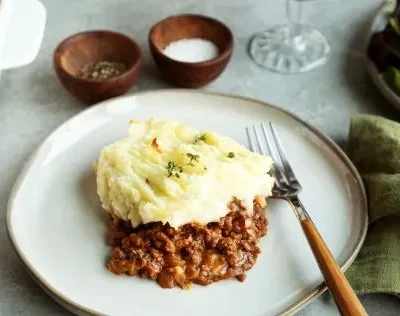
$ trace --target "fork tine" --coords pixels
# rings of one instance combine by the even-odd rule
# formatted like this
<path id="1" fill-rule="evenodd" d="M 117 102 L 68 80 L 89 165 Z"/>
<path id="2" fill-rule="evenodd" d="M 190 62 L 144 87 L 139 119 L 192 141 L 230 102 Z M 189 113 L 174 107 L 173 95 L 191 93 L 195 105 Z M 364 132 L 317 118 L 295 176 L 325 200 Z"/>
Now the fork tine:
<path id="1" fill-rule="evenodd" d="M 271 144 L 271 142 L 265 127 L 265 123 L 261 123 L 260 125 L 263 133 L 264 139 L 268 149 L 269 153 L 269 154 L 274 162 L 274 168 L 273 166 L 274 174 L 275 178 L 278 178 L 278 180 L 282 180 L 285 184 L 287 184 L 287 180 L 279 165 L 280 165 L 280 161 L 278 157 L 270 144 Z"/>
<path id="2" fill-rule="evenodd" d="M 277 157 L 275 152 L 270 144 L 271 144 L 271 141 L 266 130 L 266 127 L 264 122 L 263 121 L 260 125 L 264 135 L 264 138 L 268 148 L 268 150 L 274 162 L 278 162 L 279 161 L 278 157 Z"/>
<path id="3" fill-rule="evenodd" d="M 267 153 L 264 147 L 263 142 L 262 142 L 258 131 L 257 130 L 256 126 L 254 125 L 253 124 L 253 128 L 255 136 L 257 140 L 258 147 L 260 148 L 260 151 L 262 155 L 267 155 Z M 269 150 L 269 145 L 268 148 Z"/>
<path id="4" fill-rule="evenodd" d="M 246 127 L 246 131 L 249 143 L 250 150 L 254 152 L 257 152 L 255 145 L 251 136 L 250 131 L 248 127 Z"/>
<path id="5" fill-rule="evenodd" d="M 283 147 L 275 128 L 272 122 L 269 122 L 270 130 L 271 128 L 271 133 L 278 151 L 279 156 L 288 179 L 292 186 L 297 185 L 300 189 L 300 184 L 297 179 L 291 166 L 289 162 L 286 158 Z"/>
<path id="6" fill-rule="evenodd" d="M 253 129 L 257 145 L 258 145 L 259 151 L 262 155 L 270 155 L 274 162 L 275 162 L 273 168 L 271 169 L 271 173 L 277 181 L 277 185 L 281 190 L 285 190 L 288 185 L 288 180 L 284 172 L 280 166 L 279 162 L 279 158 L 274 151 L 273 151 L 264 126 L 261 123 L 261 129 L 264 137 L 263 141 L 260 135 L 262 133 L 258 131 L 257 127 L 253 124 Z M 266 144 L 268 149 L 268 153 L 263 145 Z"/>

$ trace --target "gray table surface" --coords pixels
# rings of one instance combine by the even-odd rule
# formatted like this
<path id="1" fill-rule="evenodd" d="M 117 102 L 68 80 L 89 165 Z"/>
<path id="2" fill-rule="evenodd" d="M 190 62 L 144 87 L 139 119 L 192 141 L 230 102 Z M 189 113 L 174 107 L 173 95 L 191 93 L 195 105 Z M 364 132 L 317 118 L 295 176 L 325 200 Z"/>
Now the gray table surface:
<path id="1" fill-rule="evenodd" d="M 341 145 L 345 146 L 350 118 L 357 113 L 373 113 L 396 119 L 400 117 L 374 87 L 366 74 L 362 52 L 365 34 L 371 19 L 380 4 L 379 0 L 323 0 L 307 3 L 305 21 L 314 25 L 327 36 L 332 46 L 332 53 L 326 65 L 314 71 L 298 75 L 282 75 L 271 73 L 253 64 L 246 53 L 246 45 L 251 35 L 267 26 L 284 22 L 285 10 L 285 0 L 175 0 L 171 1 L 157 0 L 120 0 L 116 1 L 86 0 L 65 1 L 43 0 L 48 12 L 47 26 L 43 44 L 36 60 L 28 66 L 2 73 L 0 92 L 0 222 L 5 223 L 6 204 L 12 186 L 23 164 L 37 145 L 58 125 L 86 107 L 68 95 L 58 82 L 52 67 L 52 53 L 57 44 L 68 35 L 83 30 L 100 28 L 121 31 L 135 38 L 142 48 L 144 63 L 143 71 L 138 82 L 129 93 L 146 90 L 171 87 L 160 79 L 151 59 L 147 45 L 147 33 L 152 24 L 164 17 L 180 12 L 201 13 L 217 17 L 225 22 L 232 28 L 235 38 L 235 51 L 226 72 L 206 89 L 250 96 L 276 104 L 295 113 L 324 131 Z M 71 314 L 51 300 L 31 279 L 16 256 L 8 240 L 5 225 L 0 225 L 0 315 L 67 315 Z M 383 295 L 370 295 L 361 297 L 370 315 L 400 315 L 400 299 Z M 304 308 L 298 315 L 338 315 L 336 308 L 325 294 Z"/>

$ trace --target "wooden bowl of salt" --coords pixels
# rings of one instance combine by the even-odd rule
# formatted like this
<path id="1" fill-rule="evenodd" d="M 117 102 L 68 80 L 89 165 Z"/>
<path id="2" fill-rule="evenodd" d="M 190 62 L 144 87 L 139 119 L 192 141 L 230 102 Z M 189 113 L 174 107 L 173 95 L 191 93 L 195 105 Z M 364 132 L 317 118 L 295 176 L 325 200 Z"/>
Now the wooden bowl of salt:
<path id="1" fill-rule="evenodd" d="M 218 77 L 223 71 L 229 62 L 233 48 L 233 35 L 229 28 L 221 22 L 212 18 L 200 15 L 183 14 L 169 17 L 159 22 L 152 27 L 149 34 L 149 44 L 151 53 L 156 64 L 164 78 L 168 81 L 178 86 L 188 88 L 199 88 L 209 83 Z"/>

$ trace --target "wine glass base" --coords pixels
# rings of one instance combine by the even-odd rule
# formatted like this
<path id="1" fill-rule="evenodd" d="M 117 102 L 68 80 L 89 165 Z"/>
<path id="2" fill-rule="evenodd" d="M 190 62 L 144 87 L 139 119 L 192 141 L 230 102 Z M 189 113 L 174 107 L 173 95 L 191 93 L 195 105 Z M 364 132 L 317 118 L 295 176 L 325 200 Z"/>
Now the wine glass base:
<path id="1" fill-rule="evenodd" d="M 255 34 L 250 41 L 249 49 L 249 53 L 254 62 L 263 67 L 275 72 L 284 73 L 291 73 L 306 72 L 324 64 L 330 51 L 330 46 L 328 40 L 318 31 L 308 26 L 299 24 L 292 25 L 281 25 L 272 27 L 260 33 Z"/>

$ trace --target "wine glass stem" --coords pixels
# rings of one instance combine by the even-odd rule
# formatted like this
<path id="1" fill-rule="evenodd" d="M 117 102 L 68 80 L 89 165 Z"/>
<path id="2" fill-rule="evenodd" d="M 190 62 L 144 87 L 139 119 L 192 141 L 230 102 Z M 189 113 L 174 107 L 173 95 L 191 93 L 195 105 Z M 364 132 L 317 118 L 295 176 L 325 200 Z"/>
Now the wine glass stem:
<path id="1" fill-rule="evenodd" d="M 286 0 L 286 11 L 287 17 L 289 24 L 289 33 L 287 37 L 292 38 L 296 36 L 296 32 L 297 26 L 301 22 L 302 10 L 302 2 L 304 1 L 298 0 Z"/>

